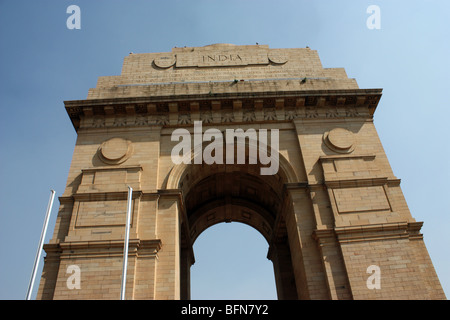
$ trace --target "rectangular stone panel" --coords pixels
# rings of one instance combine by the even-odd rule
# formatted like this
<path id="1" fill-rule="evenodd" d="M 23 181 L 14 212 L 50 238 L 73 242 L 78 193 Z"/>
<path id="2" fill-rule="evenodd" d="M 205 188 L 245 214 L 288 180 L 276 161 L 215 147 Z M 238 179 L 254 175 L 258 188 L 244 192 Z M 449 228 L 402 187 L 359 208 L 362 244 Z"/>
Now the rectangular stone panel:
<path id="1" fill-rule="evenodd" d="M 112 200 L 108 201 L 86 201 L 80 202 L 77 212 L 76 227 L 91 227 L 114 226 L 118 226 L 125 225 L 127 200 Z"/>
<path id="2" fill-rule="evenodd" d="M 82 170 L 82 178 L 81 183 L 77 191 L 78 194 L 82 193 L 101 192 L 108 192 L 127 191 L 127 186 L 130 185 L 135 190 L 140 189 L 140 183 L 142 167 L 138 166 L 131 166 L 129 167 L 101 167 L 85 169 Z"/>
<path id="3" fill-rule="evenodd" d="M 255 52 L 235 51 L 209 51 L 197 53 L 177 53 L 176 66 L 179 67 L 206 67 L 229 66 L 241 66 L 263 64 L 269 64 L 267 52 L 262 50 L 256 50 Z"/>
<path id="4" fill-rule="evenodd" d="M 344 213 L 359 212 L 370 211 L 391 210 L 390 206 L 384 190 L 383 186 L 371 186 L 369 187 L 361 187 L 345 188 L 333 189 L 334 196 L 339 213 Z"/>
<path id="5" fill-rule="evenodd" d="M 324 156 L 320 157 L 325 179 L 328 182 L 340 180 L 368 178 L 376 178 L 383 177 L 383 174 L 375 162 L 375 155 L 341 155 L 337 156 Z"/>

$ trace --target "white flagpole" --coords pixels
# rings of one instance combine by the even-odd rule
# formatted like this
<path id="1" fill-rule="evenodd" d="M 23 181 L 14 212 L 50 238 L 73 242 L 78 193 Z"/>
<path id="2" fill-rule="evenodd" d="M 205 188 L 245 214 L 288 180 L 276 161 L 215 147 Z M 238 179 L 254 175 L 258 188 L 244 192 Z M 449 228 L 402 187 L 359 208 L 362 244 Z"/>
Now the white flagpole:
<path id="1" fill-rule="evenodd" d="M 125 238 L 124 245 L 123 266 L 122 278 L 121 291 L 120 300 L 125 300 L 126 277 L 127 271 L 128 258 L 129 236 L 130 227 L 131 215 L 132 193 L 133 189 L 129 186 L 128 187 L 128 195 L 127 210 L 126 219 Z"/>
<path id="2" fill-rule="evenodd" d="M 35 280 L 38 267 L 41 256 L 46 233 L 49 221 L 49 219 L 54 200 L 55 192 L 54 190 L 51 190 L 51 195 L 48 203 L 47 210 L 45 218 L 43 227 L 40 238 L 39 245 L 36 255 L 33 269 L 30 281 L 26 298 L 26 300 L 30 300 L 31 298 L 32 293 Z"/>

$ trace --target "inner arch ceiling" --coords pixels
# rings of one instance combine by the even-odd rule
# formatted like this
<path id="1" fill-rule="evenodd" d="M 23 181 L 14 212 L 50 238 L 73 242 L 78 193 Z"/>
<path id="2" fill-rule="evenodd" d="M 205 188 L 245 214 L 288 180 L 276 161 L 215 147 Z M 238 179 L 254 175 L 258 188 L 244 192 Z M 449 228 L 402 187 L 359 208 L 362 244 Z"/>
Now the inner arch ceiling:
<path id="1" fill-rule="evenodd" d="M 284 199 L 284 186 L 286 179 L 281 173 L 268 176 L 260 176 L 259 165 L 223 165 L 187 165 L 179 184 L 179 188 L 181 189 L 189 227 L 189 236 L 191 245 L 199 235 L 210 226 L 222 222 L 230 222 L 235 221 L 244 223 L 253 227 L 261 233 L 269 244 L 272 238 L 275 224 Z"/>

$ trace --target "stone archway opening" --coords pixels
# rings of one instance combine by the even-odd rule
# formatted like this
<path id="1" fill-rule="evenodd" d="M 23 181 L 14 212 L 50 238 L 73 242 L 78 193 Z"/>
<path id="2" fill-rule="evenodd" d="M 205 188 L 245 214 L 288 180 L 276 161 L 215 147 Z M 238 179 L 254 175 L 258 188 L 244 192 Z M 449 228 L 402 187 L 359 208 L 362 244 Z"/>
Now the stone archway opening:
<path id="1" fill-rule="evenodd" d="M 242 223 L 236 222 L 226 223 L 222 222 L 214 225 L 203 231 L 194 244 L 194 250 L 197 262 L 191 267 L 191 299 L 209 300 L 213 299 L 258 300 L 270 300 L 277 299 L 276 288 L 272 262 L 267 259 L 268 244 L 265 238 L 254 228 Z"/>
<path id="2" fill-rule="evenodd" d="M 180 295 L 182 299 L 190 299 L 190 267 L 195 262 L 193 244 L 202 232 L 214 225 L 224 222 L 240 222 L 256 229 L 267 241 L 269 249 L 266 257 L 272 260 L 278 299 L 297 299 L 297 292 L 286 226 L 283 215 L 286 192 L 284 186 L 286 182 L 283 172 L 274 175 L 260 176 L 258 165 L 191 165 L 186 166 L 179 183 L 179 188 L 183 196 L 184 215 L 181 222 L 180 279 L 181 288 Z"/>

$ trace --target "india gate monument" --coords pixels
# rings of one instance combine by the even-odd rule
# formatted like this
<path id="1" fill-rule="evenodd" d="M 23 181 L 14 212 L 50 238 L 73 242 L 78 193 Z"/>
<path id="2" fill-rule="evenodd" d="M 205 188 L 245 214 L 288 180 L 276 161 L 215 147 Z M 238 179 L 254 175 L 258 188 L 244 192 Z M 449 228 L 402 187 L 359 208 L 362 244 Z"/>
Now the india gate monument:
<path id="1" fill-rule="evenodd" d="M 89 89 L 86 99 L 63 102 L 77 136 L 64 193 L 59 198 L 58 216 L 51 240 L 43 246 L 46 258 L 36 299 L 119 299 L 124 257 L 124 244 L 129 186 L 132 193 L 125 299 L 190 300 L 190 268 L 195 262 L 194 244 L 198 236 L 210 226 L 223 222 L 241 222 L 254 228 L 262 234 L 268 245 L 267 259 L 272 260 L 278 299 L 290 300 L 301 299 L 446 299 L 423 239 L 421 221 L 416 221 L 409 210 L 401 189 L 401 183 L 391 168 L 374 125 L 374 115 L 382 94 L 382 89 L 360 89 L 355 79 L 349 78 L 343 68 L 324 68 L 316 51 L 309 48 L 275 49 L 265 45 L 215 44 L 201 47 L 173 48 L 171 52 L 155 53 L 131 53 L 125 57 L 120 75 L 99 77 L 95 88 Z M 80 272 L 79 286 L 72 287 L 68 280 L 74 267 Z"/>

